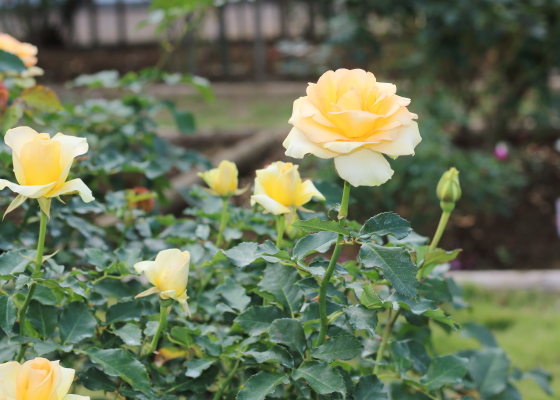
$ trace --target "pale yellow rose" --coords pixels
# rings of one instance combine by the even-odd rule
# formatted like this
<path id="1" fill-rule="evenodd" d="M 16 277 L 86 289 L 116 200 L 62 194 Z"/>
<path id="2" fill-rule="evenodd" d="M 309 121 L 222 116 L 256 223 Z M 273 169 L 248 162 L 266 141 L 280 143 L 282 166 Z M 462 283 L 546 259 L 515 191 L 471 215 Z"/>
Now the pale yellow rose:
<path id="1" fill-rule="evenodd" d="M 19 57 L 28 68 L 37 64 L 37 60 L 36 56 L 38 52 L 37 47 L 28 43 L 21 42 L 9 35 L 4 33 L 0 33 L 0 49 L 13 54 Z"/>
<path id="2" fill-rule="evenodd" d="M 265 168 L 256 171 L 256 176 L 254 188 L 254 194 L 251 198 L 251 205 L 257 203 L 264 207 L 266 211 L 276 215 L 289 213 L 293 214 L 297 208 L 307 211 L 302 206 L 308 202 L 314 197 L 320 200 L 325 200 L 324 196 L 316 189 L 312 182 L 308 180 L 302 181 L 298 170 L 298 166 L 291 163 L 286 163 L 278 161 L 269 165 Z"/>
<path id="3" fill-rule="evenodd" d="M 183 252 L 179 249 L 170 249 L 159 252 L 154 261 L 145 261 L 139 262 L 134 265 L 135 270 L 139 273 L 144 273 L 149 282 L 155 286 L 135 296 L 138 298 L 158 293 L 161 299 L 172 299 L 178 301 L 183 307 L 190 314 L 187 303 L 188 296 L 186 292 L 189 272 L 190 254 L 187 250 Z"/>
<path id="4" fill-rule="evenodd" d="M 373 74 L 359 69 L 352 70 L 340 69 L 336 71 L 328 71 L 318 80 L 317 84 L 309 84 L 306 96 L 298 99 L 294 102 L 293 113 L 289 122 L 294 126 L 283 144 L 287 150 L 286 155 L 296 158 L 302 158 L 309 153 L 321 158 L 333 158 L 338 174 L 345 180 L 354 186 L 378 186 L 392 177 L 393 171 L 383 154 L 394 158 L 405 155 L 413 155 L 415 147 L 421 140 L 416 120 L 417 116 L 407 110 L 410 100 L 396 95 L 396 88 L 394 84 L 377 82 Z"/>
<path id="5" fill-rule="evenodd" d="M 17 362 L 11 362 L 0 364 L 0 399 L 5 400 L 87 400 L 91 399 L 86 396 L 73 395 L 67 394 L 73 381 L 75 372 L 73 369 L 64 368 L 59 365 L 59 361 L 50 361 L 44 358 L 36 358 L 21 365 Z"/>
<path id="6" fill-rule="evenodd" d="M 248 188 L 238 189 L 238 170 L 235 163 L 226 160 L 222 160 L 218 167 L 198 174 L 198 176 L 202 178 L 211 189 L 204 189 L 216 196 L 229 196 L 242 194 Z"/>
<path id="7" fill-rule="evenodd" d="M 28 198 L 49 198 L 72 193 L 78 193 L 84 202 L 90 202 L 94 200 L 91 191 L 80 178 L 66 182 L 74 157 L 85 154 L 88 150 L 87 139 L 70 136 L 59 133 L 52 138 L 46 133 L 39 133 L 28 127 L 19 127 L 8 130 L 4 138 L 5 142 L 12 150 L 13 168 L 18 185 L 7 180 L 0 179 L 0 190 L 8 187 L 19 195 L 14 201 L 20 204 Z"/>

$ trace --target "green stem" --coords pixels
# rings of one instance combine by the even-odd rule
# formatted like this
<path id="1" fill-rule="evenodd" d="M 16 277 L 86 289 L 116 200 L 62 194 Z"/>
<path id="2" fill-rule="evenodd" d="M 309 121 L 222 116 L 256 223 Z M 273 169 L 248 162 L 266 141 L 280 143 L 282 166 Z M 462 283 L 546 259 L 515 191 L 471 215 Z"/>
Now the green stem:
<path id="1" fill-rule="evenodd" d="M 146 353 L 139 357 L 139 360 L 142 360 L 150 355 L 154 352 L 156 348 L 162 331 L 166 323 L 167 316 L 168 314 L 167 310 L 169 305 L 167 300 L 160 300 L 160 318 L 158 327 L 156 332 L 154 336 L 149 349 Z"/>
<path id="2" fill-rule="evenodd" d="M 346 220 L 348 212 L 349 197 L 350 191 L 351 186 L 349 182 L 345 181 L 344 180 L 344 184 L 343 195 L 340 207 L 338 216 L 339 222 L 339 226 L 344 227 L 345 225 Z"/>
<path id="3" fill-rule="evenodd" d="M 40 218 L 40 227 L 37 247 L 37 251 L 34 270 L 32 276 L 34 277 L 40 271 L 43 260 L 44 244 L 46 236 L 47 216 L 43 211 L 41 211 Z M 26 325 L 26 314 L 27 310 L 36 288 L 36 283 L 34 280 L 30 286 L 27 296 L 23 305 L 19 312 L 20 331 L 25 335 Z M 22 361 L 27 345 L 25 342 L 21 348 L 16 359 L 17 362 Z"/>
<path id="4" fill-rule="evenodd" d="M 229 198 L 225 197 L 221 200 L 223 201 L 222 209 L 221 213 L 220 226 L 216 243 L 216 245 L 219 249 L 221 247 L 223 240 L 223 233 L 227 225 L 228 219 L 229 219 L 228 210 L 228 199 Z"/>
<path id="5" fill-rule="evenodd" d="M 234 367 L 225 379 L 221 384 L 219 389 L 215 394 L 213 398 L 213 400 L 217 400 L 221 399 L 223 393 L 236 373 L 239 368 L 240 364 L 240 361 L 238 360 L 235 365 Z"/>
<path id="6" fill-rule="evenodd" d="M 385 349 L 387 342 L 393 327 L 399 315 L 401 310 L 399 309 L 391 319 L 392 309 L 389 309 L 388 314 L 387 322 L 383 333 L 382 340 L 378 349 L 376 360 L 376 364 L 373 373 L 376 375 L 378 375 L 380 367 L 380 363 L 382 362 Z"/>
<path id="7" fill-rule="evenodd" d="M 39 272 L 43 261 L 44 244 L 46 235 L 47 215 L 41 210 L 40 223 L 40 228 L 37 250 L 34 273 Z"/>
<path id="8" fill-rule="evenodd" d="M 344 238 L 342 234 L 339 234 L 337 238 L 335 247 L 328 267 L 324 277 L 322 278 L 319 294 L 319 302 L 320 324 L 321 324 L 316 346 L 320 346 L 325 342 L 328 325 L 327 306 L 327 296 L 326 296 L 328 285 L 332 276 L 339 257 L 341 252 Z M 345 180 L 342 200 L 338 216 L 339 222 L 339 226 L 344 227 L 346 222 L 346 218 L 348 213 L 348 208 L 350 189 L 350 184 Z"/>
<path id="9" fill-rule="evenodd" d="M 28 344 L 22 344 L 22 345 L 19 352 L 18 353 L 15 360 L 18 362 L 21 362 L 25 353 L 25 352 L 27 345 Z"/>
<path id="10" fill-rule="evenodd" d="M 278 216 L 276 216 L 276 226 L 277 234 L 276 247 L 281 250 L 285 226 L 285 216 L 282 214 Z"/>
<path id="11" fill-rule="evenodd" d="M 451 213 L 450 211 L 443 211 L 434 237 L 430 245 L 429 251 L 431 251 L 435 250 L 439 242 L 447 224 Z"/>

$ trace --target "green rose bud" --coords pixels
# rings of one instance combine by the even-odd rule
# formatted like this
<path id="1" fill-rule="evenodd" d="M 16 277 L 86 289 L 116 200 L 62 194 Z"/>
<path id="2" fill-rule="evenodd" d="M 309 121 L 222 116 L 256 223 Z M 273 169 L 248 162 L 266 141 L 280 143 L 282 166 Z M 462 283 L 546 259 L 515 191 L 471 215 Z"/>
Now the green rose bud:
<path id="1" fill-rule="evenodd" d="M 453 167 L 444 173 L 437 186 L 436 192 L 437 196 L 440 201 L 441 206 L 444 211 L 451 212 L 454 208 L 456 203 L 461 197 L 462 192 L 459 181 L 459 171 Z"/>

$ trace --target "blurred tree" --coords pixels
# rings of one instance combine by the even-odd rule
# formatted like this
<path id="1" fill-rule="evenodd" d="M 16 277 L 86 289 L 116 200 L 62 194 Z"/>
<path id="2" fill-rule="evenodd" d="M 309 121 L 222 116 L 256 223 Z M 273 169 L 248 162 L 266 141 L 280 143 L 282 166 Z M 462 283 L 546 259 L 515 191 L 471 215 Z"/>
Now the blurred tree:
<path id="1" fill-rule="evenodd" d="M 499 139 L 518 141 L 521 128 L 549 128 L 551 111 L 558 103 L 550 84 L 551 76 L 560 65 L 560 47 L 555 44 L 560 34 L 560 6 L 556 0 L 459 0 L 451 2 L 435 0 L 347 0 L 342 3 L 342 9 L 355 25 L 351 35 L 340 37 L 331 33 L 331 37 L 345 46 L 350 55 L 360 54 L 359 48 L 371 57 L 354 59 L 359 64 L 380 58 L 371 56 L 386 50 L 387 44 L 406 44 L 394 65 L 393 72 L 416 82 L 428 82 L 431 88 L 442 86 L 454 96 L 466 117 L 456 132 L 456 141 L 469 147 L 474 140 L 479 148 L 481 138 L 485 149 L 491 149 Z M 469 123 L 472 116 L 483 122 L 477 125 L 479 132 L 474 132 Z M 478 133 L 474 139 L 470 133 Z"/>

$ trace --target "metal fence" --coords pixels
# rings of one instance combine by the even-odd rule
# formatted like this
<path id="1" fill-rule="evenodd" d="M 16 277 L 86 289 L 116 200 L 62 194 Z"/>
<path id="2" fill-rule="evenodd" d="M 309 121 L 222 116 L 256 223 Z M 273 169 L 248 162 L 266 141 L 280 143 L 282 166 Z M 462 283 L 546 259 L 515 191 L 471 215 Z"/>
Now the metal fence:
<path id="1" fill-rule="evenodd" d="M 325 19 L 319 8 L 322 0 L 240 0 L 233 2 L 229 2 L 208 12 L 194 33 L 186 38 L 185 46 L 193 52 L 195 47 L 206 46 L 210 44 L 217 47 L 222 66 L 223 75 L 227 78 L 232 72 L 231 59 L 230 55 L 232 46 L 241 43 L 246 47 L 252 46 L 255 78 L 263 79 L 267 58 L 266 45 L 282 39 L 313 38 L 325 31 Z M 145 0 L 82 0 L 79 6 L 74 9 L 70 18 L 66 23 L 63 39 L 65 48 L 88 49 L 153 45 L 158 42 L 153 25 L 139 28 L 139 24 L 148 18 L 150 2 Z M 25 18 L 6 7 L 2 8 L 2 0 L 0 0 L 0 31 L 7 31 L 21 37 L 30 36 Z M 54 25 L 61 24 L 63 16 L 61 11 L 54 10 L 48 17 Z M 36 43 L 35 38 L 29 39 Z M 4 0 L 5 6 L 9 0 Z"/>
<path id="2" fill-rule="evenodd" d="M 318 17 L 311 12 L 316 1 L 265 0 L 242 0 L 234 3 L 228 3 L 215 9 L 207 14 L 197 33 L 198 39 L 205 41 L 214 41 L 224 38 L 231 41 L 252 41 L 259 36 L 266 40 L 272 40 L 284 37 L 310 36 L 315 34 Z M 155 39 L 153 27 L 137 28 L 138 24 L 148 18 L 148 2 L 128 4 L 118 0 L 112 5 L 91 3 L 86 7 L 81 8 L 75 15 L 75 31 L 71 41 L 74 46 L 89 47 L 115 45 L 129 45 L 153 43 Z"/>

